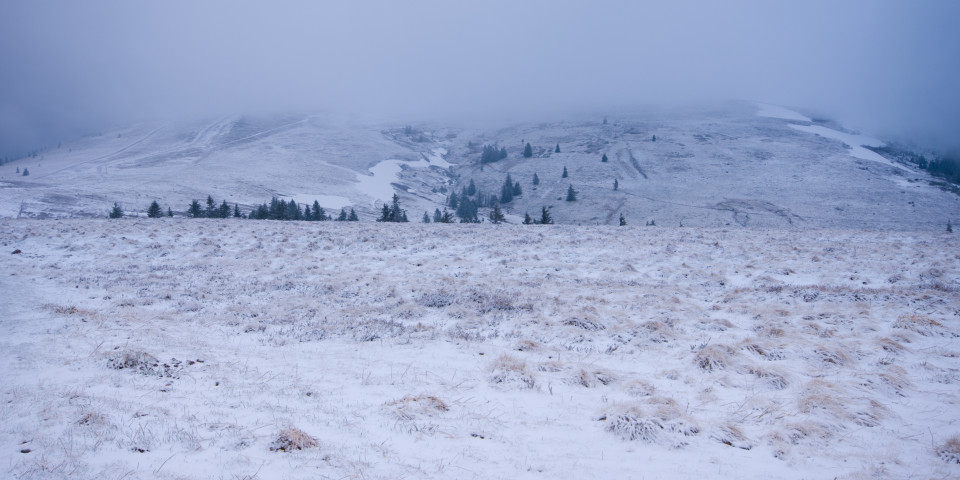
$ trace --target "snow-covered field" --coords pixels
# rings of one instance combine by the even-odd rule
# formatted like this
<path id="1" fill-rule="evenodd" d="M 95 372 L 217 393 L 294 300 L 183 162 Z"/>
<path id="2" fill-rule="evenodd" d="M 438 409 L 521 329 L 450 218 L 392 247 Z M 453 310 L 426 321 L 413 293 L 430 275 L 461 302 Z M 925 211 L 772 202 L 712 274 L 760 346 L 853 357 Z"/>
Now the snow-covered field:
<path id="1" fill-rule="evenodd" d="M 960 240 L 947 233 L 613 227 L 268 222 L 231 220 L 5 220 L 0 220 L 2 400 L 0 404 L 0 473 L 4 478 L 224 478 L 957 478 L 960 470 Z"/>

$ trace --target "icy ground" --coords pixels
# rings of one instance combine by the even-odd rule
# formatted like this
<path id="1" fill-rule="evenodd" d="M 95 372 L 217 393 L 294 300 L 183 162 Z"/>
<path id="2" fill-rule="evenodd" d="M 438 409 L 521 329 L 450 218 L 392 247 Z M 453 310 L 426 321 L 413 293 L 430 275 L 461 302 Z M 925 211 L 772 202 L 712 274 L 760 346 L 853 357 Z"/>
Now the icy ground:
<path id="1" fill-rule="evenodd" d="M 199 220 L 0 220 L 0 323 L 0 392 L 0 475 L 5 478 L 190 479 L 389 478 L 956 478 L 960 475 L 960 336 L 960 241 L 947 233 L 613 227 L 307 223 Z"/>

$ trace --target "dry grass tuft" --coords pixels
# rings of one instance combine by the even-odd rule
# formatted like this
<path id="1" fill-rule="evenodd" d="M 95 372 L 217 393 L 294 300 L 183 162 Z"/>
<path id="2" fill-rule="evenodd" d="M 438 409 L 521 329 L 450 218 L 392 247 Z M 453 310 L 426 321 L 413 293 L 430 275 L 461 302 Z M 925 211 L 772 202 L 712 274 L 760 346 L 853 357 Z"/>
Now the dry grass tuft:
<path id="1" fill-rule="evenodd" d="M 732 364 L 733 358 L 736 352 L 728 346 L 724 345 L 707 345 L 698 351 L 694 359 L 697 366 L 701 369 L 708 372 L 715 370 L 721 370 Z"/>
<path id="2" fill-rule="evenodd" d="M 943 336 L 946 334 L 944 325 L 941 323 L 924 315 L 900 315 L 897 320 L 893 322 L 892 327 L 905 330 L 912 331 L 924 336 Z"/>
<path id="3" fill-rule="evenodd" d="M 273 441 L 269 447 L 270 451 L 278 451 L 291 452 L 295 450 L 302 450 L 310 448 L 314 448 L 318 446 L 317 440 L 301 430 L 293 428 L 289 428 L 280 432 L 277 438 Z"/>
<path id="4" fill-rule="evenodd" d="M 489 379 L 491 383 L 505 386 L 512 385 L 516 385 L 522 388 L 532 388 L 536 386 L 536 379 L 528 370 L 525 362 L 509 355 L 502 355 L 494 361 L 491 365 L 492 374 Z"/>
<path id="5" fill-rule="evenodd" d="M 728 446 L 735 447 L 745 450 L 750 450 L 753 448 L 753 444 L 749 441 L 739 428 L 734 425 L 735 424 L 728 423 L 717 428 L 711 433 L 710 438 Z"/>
<path id="6" fill-rule="evenodd" d="M 947 462 L 960 464 L 960 435 L 955 435 L 938 446 L 936 452 L 940 458 Z"/>
<path id="7" fill-rule="evenodd" d="M 613 415 L 602 417 L 609 420 L 606 430 L 623 440 L 665 444 L 673 448 L 680 448 L 688 444 L 686 438 L 698 435 L 700 431 L 698 426 L 681 415 L 673 399 L 655 398 L 650 400 L 655 404 L 652 414 L 648 414 L 638 407 L 632 407 Z"/>
<path id="8" fill-rule="evenodd" d="M 598 384 L 603 385 L 607 385 L 614 381 L 614 377 L 608 373 L 601 370 L 592 371 L 588 371 L 584 369 L 581 369 L 578 375 L 574 378 L 574 382 L 579 385 L 589 388 L 596 387 Z"/>

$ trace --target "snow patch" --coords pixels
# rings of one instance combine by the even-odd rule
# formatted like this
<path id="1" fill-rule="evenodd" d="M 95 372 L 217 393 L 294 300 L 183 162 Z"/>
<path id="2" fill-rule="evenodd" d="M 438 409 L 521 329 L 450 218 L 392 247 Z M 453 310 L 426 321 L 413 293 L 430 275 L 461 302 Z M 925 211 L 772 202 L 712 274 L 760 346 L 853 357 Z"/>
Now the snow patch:
<path id="1" fill-rule="evenodd" d="M 444 148 L 435 148 L 432 155 L 421 154 L 422 160 L 411 162 L 395 159 L 384 160 L 368 170 L 372 175 L 357 175 L 358 184 L 356 188 L 366 195 L 372 197 L 376 200 L 389 201 L 394 194 L 394 190 L 391 184 L 399 179 L 399 174 L 404 166 L 411 168 L 427 168 L 435 166 L 445 169 L 453 165 L 443 159 L 447 152 Z"/>
<path id="2" fill-rule="evenodd" d="M 883 141 L 877 139 L 866 135 L 841 132 L 836 130 L 817 125 L 797 125 L 791 124 L 790 127 L 794 129 L 832 139 L 841 141 L 851 149 L 849 153 L 853 157 L 865 160 L 878 162 L 898 168 L 909 171 L 909 169 L 891 162 L 882 156 L 864 147 L 866 146 L 879 147 L 886 145 Z"/>
<path id="3" fill-rule="evenodd" d="M 776 105 L 761 103 L 757 103 L 756 105 L 759 110 L 757 111 L 757 115 L 763 117 L 776 118 L 794 121 L 811 122 L 811 119 L 795 111 Z"/>

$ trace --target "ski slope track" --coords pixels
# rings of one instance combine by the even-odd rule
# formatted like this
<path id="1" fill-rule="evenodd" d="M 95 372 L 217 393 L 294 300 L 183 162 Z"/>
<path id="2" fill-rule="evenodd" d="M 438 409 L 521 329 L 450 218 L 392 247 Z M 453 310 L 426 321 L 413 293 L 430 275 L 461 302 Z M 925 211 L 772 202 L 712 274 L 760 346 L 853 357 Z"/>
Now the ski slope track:
<path id="1" fill-rule="evenodd" d="M 960 466 L 960 237 L 945 232 L 613 226 L 292 222 L 171 218 L 0 220 L 0 329 L 0 477 L 21 479 L 229 479 L 404 478 L 525 479 L 640 478 L 841 479 L 958 478 Z"/>
<path id="2" fill-rule="evenodd" d="M 718 228 L 847 228 L 909 231 L 942 229 L 960 219 L 960 196 L 940 189 L 925 171 L 891 161 L 863 146 L 883 146 L 882 140 L 841 130 L 837 123 L 815 120 L 787 107 L 741 102 L 711 108 L 646 112 L 540 123 L 504 125 L 483 129 L 429 123 L 402 125 L 351 122 L 330 115 L 288 116 L 265 118 L 238 116 L 207 121 L 133 126 L 74 141 L 0 166 L 0 217 L 57 218 L 104 216 L 116 201 L 131 215 L 143 215 L 152 200 L 182 216 L 193 198 L 204 202 L 207 195 L 237 205 L 245 212 L 275 196 L 303 203 L 316 201 L 329 210 L 354 207 L 365 222 L 377 217 L 381 206 L 397 193 L 411 220 L 444 207 L 449 193 L 473 182 L 483 192 L 497 195 L 508 173 L 524 193 L 502 207 L 509 219 L 520 219 L 548 207 L 557 223 L 585 225 L 612 224 L 623 214 L 629 223 Z M 508 158 L 485 165 L 479 164 L 483 144 L 506 148 Z M 570 185 L 578 192 L 577 202 L 564 201 Z M 533 146 L 533 158 L 522 157 L 526 142 Z M 538 186 L 531 183 L 534 173 L 542 180 Z M 30 176 L 18 175 L 17 170 L 29 169 Z M 560 176 L 566 166 L 569 178 Z"/>

